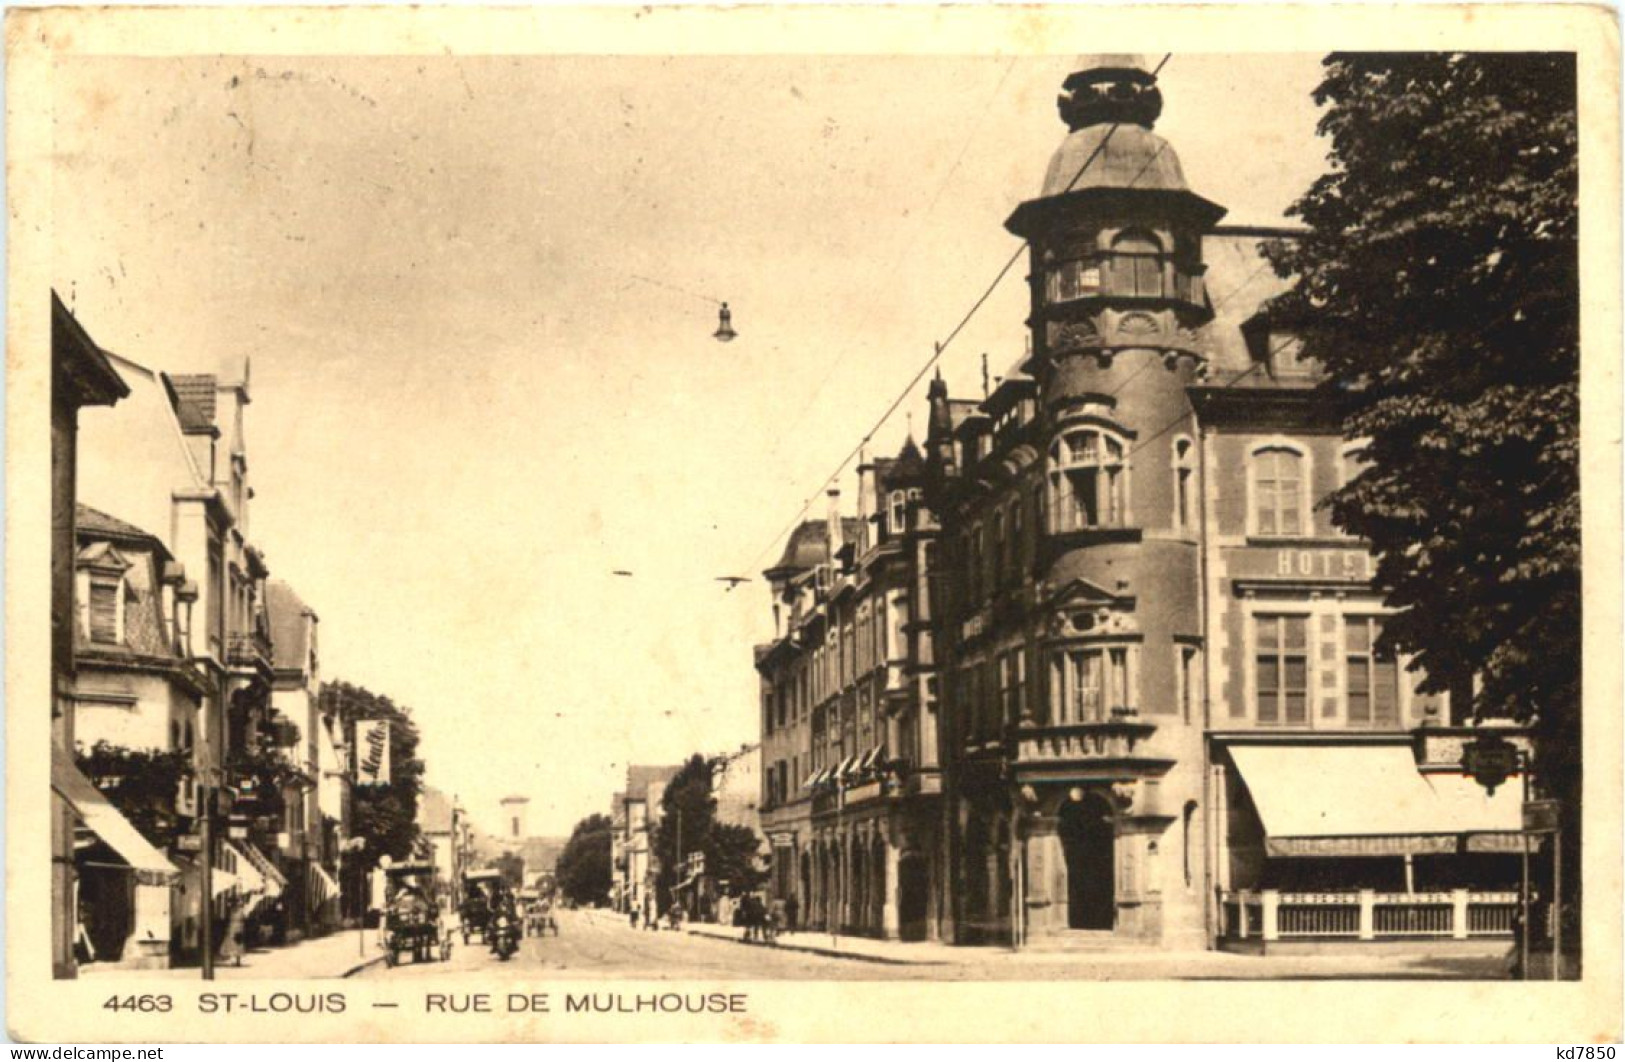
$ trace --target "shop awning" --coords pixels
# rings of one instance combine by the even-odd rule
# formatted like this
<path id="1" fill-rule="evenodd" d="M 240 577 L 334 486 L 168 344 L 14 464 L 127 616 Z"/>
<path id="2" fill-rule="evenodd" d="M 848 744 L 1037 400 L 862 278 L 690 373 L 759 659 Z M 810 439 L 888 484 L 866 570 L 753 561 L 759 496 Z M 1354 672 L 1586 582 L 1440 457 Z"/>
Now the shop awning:
<path id="1" fill-rule="evenodd" d="M 835 773 L 836 778 L 843 779 L 848 775 L 855 765 L 856 761 L 858 757 L 854 754 L 843 759 Z"/>
<path id="2" fill-rule="evenodd" d="M 178 879 L 179 871 L 169 859 L 138 832 L 135 828 L 77 768 L 63 749 L 54 747 L 52 761 L 52 788 L 72 809 L 83 824 L 126 862 L 142 884 L 167 885 Z"/>
<path id="3" fill-rule="evenodd" d="M 1499 787 L 1493 797 L 1468 776 L 1419 772 L 1407 746 L 1234 746 L 1228 749 L 1262 821 L 1269 856 L 1373 856 L 1458 852 L 1465 834 L 1469 850 L 1487 850 L 1482 842 L 1505 839 L 1521 829 L 1521 794 L 1516 778 Z"/>
<path id="4" fill-rule="evenodd" d="M 311 863 L 310 867 L 311 873 L 310 880 L 314 901 L 318 906 L 338 897 L 340 891 L 337 883 L 331 875 L 318 863 Z"/>
<path id="5" fill-rule="evenodd" d="M 288 886 L 287 878 L 278 870 L 268 857 L 253 844 L 245 841 L 240 847 L 244 855 L 264 880 L 267 893 L 272 896 L 280 895 Z"/>
<path id="6" fill-rule="evenodd" d="M 214 868 L 213 875 L 216 880 L 214 890 L 217 895 L 221 892 L 218 881 L 222 867 L 233 876 L 241 891 L 252 894 L 267 891 L 267 882 L 264 876 L 239 846 L 229 841 L 222 842 L 223 854 L 221 865 Z"/>
<path id="7" fill-rule="evenodd" d="M 883 757 L 884 750 L 883 746 L 875 746 L 865 753 L 859 765 L 859 770 L 871 770 Z"/>

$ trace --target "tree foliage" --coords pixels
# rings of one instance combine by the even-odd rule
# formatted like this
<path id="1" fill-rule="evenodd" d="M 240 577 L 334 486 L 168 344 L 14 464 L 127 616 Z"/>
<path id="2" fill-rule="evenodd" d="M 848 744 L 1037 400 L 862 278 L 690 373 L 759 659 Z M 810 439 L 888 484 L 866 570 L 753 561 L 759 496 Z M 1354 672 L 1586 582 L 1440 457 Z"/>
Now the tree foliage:
<path id="1" fill-rule="evenodd" d="M 613 824 L 609 816 L 593 814 L 577 823 L 557 861 L 556 876 L 559 887 L 567 898 L 579 904 L 595 904 L 607 899 L 612 881 L 612 856 Z"/>
<path id="2" fill-rule="evenodd" d="M 76 765 L 148 842 L 162 851 L 171 847 L 184 830 L 175 810 L 180 781 L 190 773 L 191 752 L 182 750 L 162 751 L 127 748 L 99 740 L 89 751 L 80 750 L 76 756 Z"/>
<path id="3" fill-rule="evenodd" d="M 389 785 L 354 787 L 351 836 L 366 839 L 361 864 L 369 869 L 377 866 L 380 856 L 387 855 L 397 862 L 411 859 L 420 835 L 416 821 L 425 765 L 416 755 L 420 737 L 407 708 L 394 703 L 390 698 L 342 681 L 323 684 L 319 700 L 323 712 L 337 712 L 347 747 L 355 749 L 355 723 L 360 720 L 387 719 L 391 724 L 389 730 L 391 773 Z"/>
<path id="4" fill-rule="evenodd" d="M 501 874 L 504 881 L 512 888 L 517 890 L 524 887 L 524 872 L 525 866 L 523 858 L 515 852 L 509 852 L 505 851 L 497 854 L 488 864 L 491 868 L 497 869 Z"/>
<path id="5" fill-rule="evenodd" d="M 662 909 L 671 902 L 672 892 L 680 878 L 680 858 L 699 850 L 704 852 L 708 877 L 728 880 L 731 886 L 755 887 L 760 881 L 759 840 L 750 828 L 716 821 L 717 802 L 713 793 L 713 779 L 718 763 L 696 753 L 685 763 L 663 793 L 660 820 L 654 831 L 653 849 L 660 866 L 656 884 Z"/>
<path id="6" fill-rule="evenodd" d="M 1303 239 L 1265 248 L 1279 274 L 1296 279 L 1270 313 L 1303 324 L 1307 353 L 1324 365 L 1345 407 L 1347 437 L 1366 440 L 1364 471 L 1328 500 L 1338 524 L 1373 543 L 1379 557 L 1377 580 L 1398 612 L 1384 627 L 1387 644 L 1415 654 L 1433 690 L 1448 689 L 1480 717 L 1529 719 L 1536 712 L 1545 778 L 1560 785 L 1579 782 L 1580 551 L 1578 480 L 1577 130 L 1574 57 L 1557 53 L 1331 54 L 1316 94 L 1332 167 L 1291 208 L 1310 230 Z"/>

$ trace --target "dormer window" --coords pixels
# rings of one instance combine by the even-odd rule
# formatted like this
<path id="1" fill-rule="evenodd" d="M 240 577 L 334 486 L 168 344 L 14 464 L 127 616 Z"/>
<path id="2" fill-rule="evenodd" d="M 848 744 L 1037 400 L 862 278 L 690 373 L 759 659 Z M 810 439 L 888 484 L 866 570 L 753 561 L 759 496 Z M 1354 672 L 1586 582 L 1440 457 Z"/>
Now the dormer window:
<path id="1" fill-rule="evenodd" d="M 1048 508 L 1054 532 L 1062 532 L 1097 527 L 1125 525 L 1128 521 L 1128 472 L 1127 447 L 1122 439 L 1104 429 L 1086 428 L 1068 432 L 1051 447 Z"/>
<path id="2" fill-rule="evenodd" d="M 123 644 L 125 640 L 125 621 L 126 603 L 134 594 L 126 578 L 133 565 L 107 542 L 89 545 L 79 552 L 77 559 L 77 587 L 80 606 L 80 623 L 83 634 L 91 643 L 111 645 Z"/>

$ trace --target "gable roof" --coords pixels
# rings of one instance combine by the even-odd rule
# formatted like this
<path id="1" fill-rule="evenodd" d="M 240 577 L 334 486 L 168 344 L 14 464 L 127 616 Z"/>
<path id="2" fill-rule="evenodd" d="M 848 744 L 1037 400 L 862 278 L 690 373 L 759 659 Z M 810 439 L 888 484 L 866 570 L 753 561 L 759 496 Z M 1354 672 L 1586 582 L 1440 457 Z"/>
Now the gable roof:
<path id="1" fill-rule="evenodd" d="M 681 765 L 661 766 L 634 765 L 628 767 L 626 799 L 647 801 L 649 788 L 653 785 L 663 785 L 670 782 L 681 769 Z"/>
<path id="2" fill-rule="evenodd" d="M 450 833 L 452 829 L 454 804 L 451 799 L 441 791 L 432 787 L 425 786 L 420 796 L 417 813 L 417 824 L 423 833 Z"/>
<path id="3" fill-rule="evenodd" d="M 299 597 L 289 584 L 281 580 L 268 581 L 266 592 L 266 609 L 269 618 L 273 666 L 280 669 L 302 669 L 307 666 L 310 656 L 310 624 L 306 621 L 307 617 L 314 619 L 317 615 Z"/>
<path id="4" fill-rule="evenodd" d="M 166 376 L 174 397 L 177 416 L 184 430 L 191 431 L 215 428 L 217 392 L 217 377 L 212 374 L 171 374 Z"/>
<path id="5" fill-rule="evenodd" d="M 75 503 L 75 535 L 119 540 L 153 550 L 166 559 L 171 558 L 168 550 L 156 536 L 137 526 L 81 503 Z"/>

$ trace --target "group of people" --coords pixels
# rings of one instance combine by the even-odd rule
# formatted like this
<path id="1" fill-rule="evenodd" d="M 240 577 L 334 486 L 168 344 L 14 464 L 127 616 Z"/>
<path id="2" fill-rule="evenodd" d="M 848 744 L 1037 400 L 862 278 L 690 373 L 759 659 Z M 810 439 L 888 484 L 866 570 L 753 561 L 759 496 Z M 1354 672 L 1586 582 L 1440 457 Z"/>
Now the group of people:
<path id="1" fill-rule="evenodd" d="M 794 896 L 769 903 L 758 893 L 749 893 L 740 898 L 734 912 L 734 924 L 744 928 L 744 941 L 751 942 L 773 943 L 781 932 L 795 931 L 798 904 Z"/>

